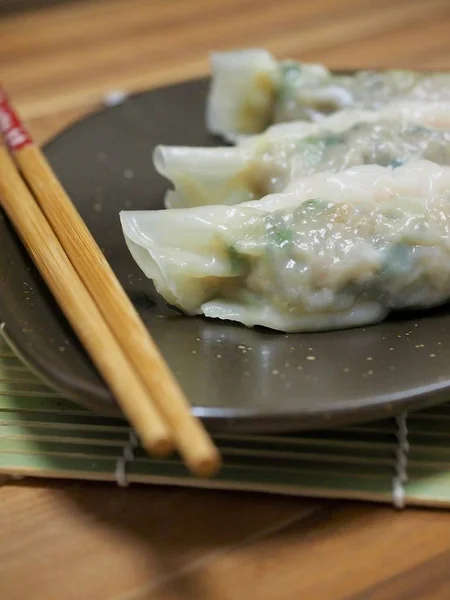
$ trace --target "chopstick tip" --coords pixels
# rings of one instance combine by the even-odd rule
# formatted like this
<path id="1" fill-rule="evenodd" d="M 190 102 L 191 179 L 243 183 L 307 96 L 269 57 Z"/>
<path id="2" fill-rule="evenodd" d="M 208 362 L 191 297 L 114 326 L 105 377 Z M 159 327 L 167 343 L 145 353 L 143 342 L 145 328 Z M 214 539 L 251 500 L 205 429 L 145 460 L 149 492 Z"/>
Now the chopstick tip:
<path id="1" fill-rule="evenodd" d="M 142 447 L 153 455 L 159 457 L 166 457 L 171 454 L 174 450 L 174 444 L 172 438 L 167 435 L 162 434 L 157 437 L 153 436 L 150 438 L 143 438 L 141 435 L 141 441 Z"/>
<path id="2" fill-rule="evenodd" d="M 220 470 L 222 465 L 222 461 L 219 452 L 214 450 L 214 452 L 212 452 L 208 455 L 189 463 L 189 466 L 194 474 L 200 477 L 207 478 L 212 477 L 217 474 Z"/>

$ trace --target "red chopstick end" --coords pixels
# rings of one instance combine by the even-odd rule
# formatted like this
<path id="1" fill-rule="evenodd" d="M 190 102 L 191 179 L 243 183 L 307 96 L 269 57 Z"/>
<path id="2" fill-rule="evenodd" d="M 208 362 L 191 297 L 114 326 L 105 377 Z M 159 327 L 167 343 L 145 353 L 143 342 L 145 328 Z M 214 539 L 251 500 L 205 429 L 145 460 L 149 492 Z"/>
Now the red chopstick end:
<path id="1" fill-rule="evenodd" d="M 3 87 L 0 84 L 0 130 L 8 147 L 14 152 L 16 152 L 29 145 L 32 144 L 32 140 L 24 126 L 20 118 L 14 109 Z"/>

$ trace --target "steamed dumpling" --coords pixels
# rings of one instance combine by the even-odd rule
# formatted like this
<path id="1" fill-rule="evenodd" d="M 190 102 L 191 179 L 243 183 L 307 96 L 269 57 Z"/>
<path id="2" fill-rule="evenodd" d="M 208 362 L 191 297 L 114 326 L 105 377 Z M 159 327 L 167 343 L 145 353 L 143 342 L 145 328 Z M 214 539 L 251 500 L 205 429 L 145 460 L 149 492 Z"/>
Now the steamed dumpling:
<path id="1" fill-rule="evenodd" d="M 248 326 L 260 325 L 284 331 L 306 331 L 347 327 L 376 322 L 384 318 L 390 310 L 408 307 L 428 307 L 444 302 L 450 297 L 450 168 L 419 160 L 394 170 L 374 165 L 358 167 L 339 173 L 323 173 L 288 186 L 284 192 L 238 206 L 206 206 L 189 209 L 120 213 L 126 242 L 134 258 L 145 274 L 154 281 L 157 290 L 167 301 L 188 313 L 238 321 Z"/>
<path id="2" fill-rule="evenodd" d="M 423 102 L 450 101 L 450 75 L 445 73 L 429 73 L 405 70 L 361 71 L 351 75 L 334 74 L 322 65 L 300 63 L 292 60 L 277 61 L 268 51 L 257 49 L 212 54 L 212 81 L 207 104 L 207 126 L 211 132 L 231 138 L 239 134 L 259 133 L 273 123 L 301 120 L 319 121 L 333 112 L 347 108 L 378 109 L 395 100 L 415 100 Z"/>
<path id="3" fill-rule="evenodd" d="M 306 135 L 294 124 L 290 135 L 288 125 L 280 135 L 270 131 L 245 141 L 233 148 L 192 148 L 161 146 L 157 147 L 154 154 L 154 162 L 156 169 L 173 183 L 174 189 L 166 193 L 165 204 L 168 209 L 213 204 L 236 204 L 261 198 L 268 194 L 282 191 L 289 182 L 323 171 L 340 171 L 361 164 L 379 164 L 383 166 L 398 166 L 412 159 L 426 159 L 444 165 L 450 164 L 450 115 L 447 129 L 432 128 L 408 121 L 379 119 L 368 122 L 360 122 L 345 130 L 321 128 L 313 124 L 304 124 L 316 128 L 316 132 Z"/>

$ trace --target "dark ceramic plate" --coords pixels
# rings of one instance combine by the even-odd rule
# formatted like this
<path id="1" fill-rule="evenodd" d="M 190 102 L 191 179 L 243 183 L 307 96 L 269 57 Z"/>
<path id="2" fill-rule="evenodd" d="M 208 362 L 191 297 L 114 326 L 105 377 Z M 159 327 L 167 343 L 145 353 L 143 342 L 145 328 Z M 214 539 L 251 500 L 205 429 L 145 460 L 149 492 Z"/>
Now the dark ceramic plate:
<path id="1" fill-rule="evenodd" d="M 204 115 L 206 81 L 195 81 L 131 97 L 123 104 L 96 114 L 68 129 L 45 148 L 45 152 L 164 354 L 194 406 L 194 411 L 214 429 L 270 432 L 326 426 L 370 419 L 446 400 L 450 397 L 450 317 L 448 308 L 415 314 L 402 314 L 382 324 L 368 328 L 315 334 L 285 334 L 199 318 L 186 317 L 166 305 L 155 292 L 152 283 L 145 279 L 130 257 L 122 236 L 118 215 L 121 209 L 162 209 L 162 198 L 168 184 L 152 168 L 151 155 L 154 144 L 214 145 L 218 141 L 205 134 Z M 118 414 L 117 406 L 55 304 L 4 215 L 0 213 L 0 318 L 7 336 L 26 361 L 65 395 L 101 413 Z"/>

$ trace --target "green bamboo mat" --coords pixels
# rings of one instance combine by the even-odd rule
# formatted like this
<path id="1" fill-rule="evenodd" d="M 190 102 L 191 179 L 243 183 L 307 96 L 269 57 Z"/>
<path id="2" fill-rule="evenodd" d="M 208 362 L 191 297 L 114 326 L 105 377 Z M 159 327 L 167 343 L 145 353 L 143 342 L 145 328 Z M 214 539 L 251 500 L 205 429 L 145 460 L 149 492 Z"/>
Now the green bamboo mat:
<path id="1" fill-rule="evenodd" d="M 116 482 L 120 485 L 127 485 L 133 482 L 245 490 L 320 497 L 347 498 L 393 503 L 397 506 L 422 505 L 450 507 L 450 403 L 393 419 L 323 431 L 304 432 L 293 435 L 217 435 L 215 439 L 223 455 L 224 465 L 219 477 L 211 480 L 200 480 L 190 476 L 176 455 L 166 460 L 151 459 L 138 447 L 133 433 L 124 420 L 99 416 L 62 397 L 45 384 L 16 358 L 4 341 L 0 341 L 0 473 L 22 476 L 87 479 Z"/>

